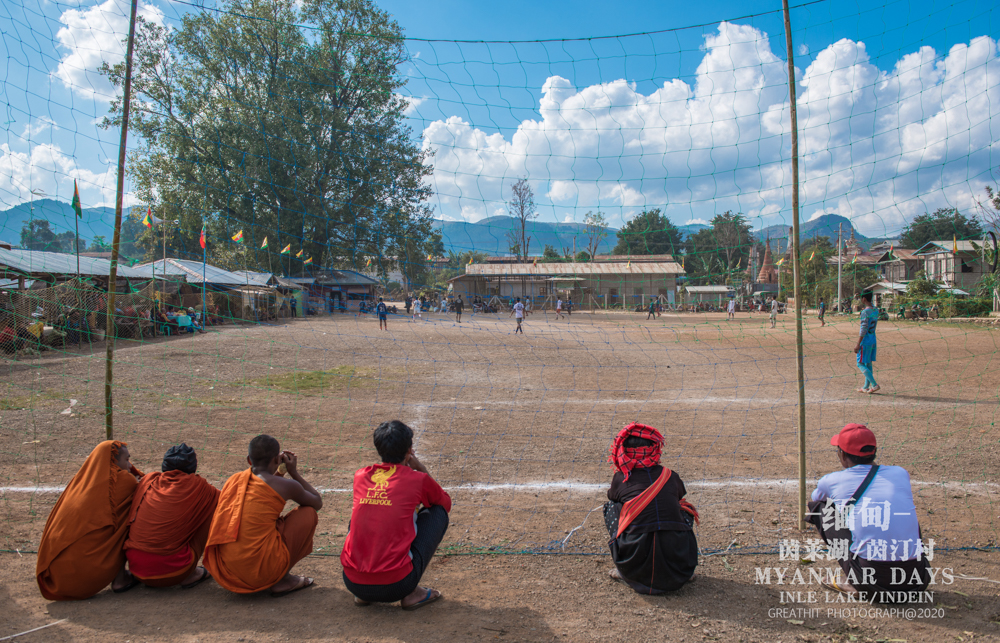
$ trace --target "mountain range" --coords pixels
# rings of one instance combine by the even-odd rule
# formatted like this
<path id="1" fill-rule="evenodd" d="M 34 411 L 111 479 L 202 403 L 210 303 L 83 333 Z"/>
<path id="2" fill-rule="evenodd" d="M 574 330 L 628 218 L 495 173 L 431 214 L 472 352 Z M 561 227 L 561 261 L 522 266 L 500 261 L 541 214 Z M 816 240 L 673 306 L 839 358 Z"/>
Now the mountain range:
<path id="1" fill-rule="evenodd" d="M 50 229 L 55 233 L 75 232 L 75 224 L 76 216 L 71 204 L 53 199 L 43 198 L 15 206 L 0 213 L 0 240 L 13 245 L 19 245 L 21 240 L 21 230 L 33 219 L 49 221 Z M 102 236 L 110 243 L 113 236 L 114 209 L 107 207 L 83 208 L 79 224 L 79 237 L 89 243 L 96 236 Z"/>
<path id="2" fill-rule="evenodd" d="M 474 222 L 439 220 L 434 226 L 441 232 L 446 250 L 460 253 L 472 250 L 490 255 L 508 255 L 510 243 L 505 235 L 514 228 L 515 219 L 505 216 L 493 216 Z M 54 233 L 74 232 L 75 213 L 69 203 L 46 198 L 15 206 L 0 213 L 0 241 L 19 246 L 21 230 L 32 218 L 48 220 Z M 578 252 L 587 248 L 586 224 L 571 222 L 552 222 L 535 220 L 528 223 L 527 233 L 530 238 L 530 254 L 541 255 L 547 244 L 562 253 L 565 248 Z M 114 209 L 109 207 L 84 208 L 79 230 L 80 238 L 88 243 L 96 236 L 102 236 L 109 243 L 113 236 Z M 844 239 L 849 237 L 853 226 L 848 218 L 828 213 L 800 225 L 803 240 L 825 235 L 835 242 L 839 225 L 844 224 Z M 755 238 L 762 241 L 771 238 L 773 251 L 782 251 L 787 245 L 788 225 L 776 224 L 754 232 Z M 609 254 L 617 242 L 617 229 L 608 227 L 608 233 L 597 248 L 600 254 Z M 686 237 L 710 226 L 701 223 L 678 226 Z M 875 241 L 854 230 L 855 237 L 864 247 Z"/>

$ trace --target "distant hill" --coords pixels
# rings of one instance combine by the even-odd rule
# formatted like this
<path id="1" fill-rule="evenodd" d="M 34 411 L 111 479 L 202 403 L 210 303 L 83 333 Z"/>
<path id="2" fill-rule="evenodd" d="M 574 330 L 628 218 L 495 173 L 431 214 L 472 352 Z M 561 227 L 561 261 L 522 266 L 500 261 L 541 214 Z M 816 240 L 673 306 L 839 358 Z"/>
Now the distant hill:
<path id="1" fill-rule="evenodd" d="M 474 223 L 467 222 L 441 221 L 437 224 L 442 234 L 446 249 L 459 253 L 472 250 L 493 256 L 509 254 L 509 242 L 506 237 L 506 233 L 514 228 L 515 219 L 507 216 L 495 216 L 486 218 Z M 560 254 L 565 247 L 573 248 L 574 238 L 576 242 L 576 251 L 586 250 L 587 241 L 585 224 L 572 222 L 550 222 L 537 220 L 529 223 L 528 234 L 530 238 L 530 254 L 542 255 L 545 245 L 552 245 Z M 609 254 L 617 243 L 617 229 L 608 227 L 608 234 L 599 247 L 599 254 Z M 686 237 L 711 226 L 700 224 L 678 226 Z"/>
<path id="2" fill-rule="evenodd" d="M 75 213 L 69 203 L 46 198 L 35 200 L 31 203 L 24 203 L 0 212 L 0 240 L 15 245 L 20 244 L 22 228 L 32 219 L 43 219 L 49 221 L 51 230 L 57 234 L 75 231 Z M 81 239 L 90 242 L 96 235 L 102 235 L 110 242 L 113 236 L 114 209 L 106 207 L 83 208 L 83 215 L 79 222 L 79 234 Z"/>
<path id="3" fill-rule="evenodd" d="M 839 227 L 843 223 L 843 240 L 849 239 L 853 228 L 856 240 L 866 249 L 877 240 L 866 237 L 856 230 L 849 219 L 839 215 L 827 214 L 810 221 L 800 223 L 800 235 L 804 244 L 808 239 L 826 235 L 835 246 Z M 764 241 L 769 237 L 772 241 L 772 249 L 782 251 L 786 248 L 789 226 L 784 224 L 778 224 L 761 229 L 753 234 L 759 241 Z"/>
<path id="4" fill-rule="evenodd" d="M 510 253 L 510 244 L 505 235 L 514 228 L 515 219 L 507 216 L 495 216 L 486 218 L 474 223 L 450 221 L 442 221 L 438 223 L 446 249 L 459 253 L 470 251 L 482 252 L 491 255 L 505 255 Z M 584 224 L 572 222 L 561 223 L 534 220 L 528 223 L 527 235 L 530 239 L 529 253 L 541 255 L 546 245 L 550 245 L 561 253 L 565 247 L 573 250 L 575 244 L 576 252 L 586 250 L 587 240 Z M 599 253 L 610 253 L 617 242 L 616 229 L 609 229 L 599 248 Z"/>

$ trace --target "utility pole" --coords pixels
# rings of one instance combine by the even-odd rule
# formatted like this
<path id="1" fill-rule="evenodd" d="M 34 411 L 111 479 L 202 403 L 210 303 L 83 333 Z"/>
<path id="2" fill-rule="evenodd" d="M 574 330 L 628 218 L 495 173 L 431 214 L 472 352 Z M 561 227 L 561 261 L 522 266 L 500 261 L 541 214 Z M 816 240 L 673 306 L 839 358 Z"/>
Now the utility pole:
<path id="1" fill-rule="evenodd" d="M 837 309 L 838 313 L 842 313 L 842 264 L 843 260 L 842 249 L 842 237 L 843 231 L 842 229 L 843 225 L 841 221 L 839 225 L 838 238 L 838 268 Z"/>

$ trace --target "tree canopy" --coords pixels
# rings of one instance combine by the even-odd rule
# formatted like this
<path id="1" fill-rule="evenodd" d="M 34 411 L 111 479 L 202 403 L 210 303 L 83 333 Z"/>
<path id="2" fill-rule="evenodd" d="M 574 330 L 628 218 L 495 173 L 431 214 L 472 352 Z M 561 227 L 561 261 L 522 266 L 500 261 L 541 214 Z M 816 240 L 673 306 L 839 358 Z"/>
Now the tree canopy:
<path id="1" fill-rule="evenodd" d="M 904 229 L 901 239 L 901 245 L 906 248 L 918 249 L 930 241 L 941 240 L 950 240 L 954 238 L 961 240 L 970 239 L 981 240 L 983 236 L 982 224 L 979 220 L 962 214 L 955 208 L 939 208 L 933 213 L 925 213 L 914 218 Z"/>
<path id="2" fill-rule="evenodd" d="M 642 212 L 625 224 L 617 233 L 618 242 L 611 253 L 617 255 L 642 255 L 677 254 L 683 246 L 683 233 L 663 214 L 659 208 L 655 208 Z"/>
<path id="3" fill-rule="evenodd" d="M 267 236 L 271 253 L 290 243 L 322 265 L 359 265 L 367 256 L 424 256 L 431 236 L 427 156 L 414 141 L 402 115 L 407 101 L 397 93 L 406 82 L 398 67 L 408 60 L 400 26 L 369 0 L 226 0 L 219 11 L 187 14 L 178 28 L 169 30 L 139 18 L 136 33 L 129 129 L 140 136 L 140 146 L 129 157 L 129 172 L 141 201 L 150 203 L 159 218 L 180 221 L 174 243 L 200 255 L 198 238 L 204 222 L 211 244 L 226 241 L 241 228 L 256 264 L 268 265 L 260 243 Z M 102 67 L 102 72 L 119 87 L 124 79 L 124 64 Z M 113 101 L 105 127 L 121 125 L 122 100 Z"/>
<path id="4" fill-rule="evenodd" d="M 737 272 L 746 269 L 751 248 L 755 242 L 752 235 L 749 223 L 742 214 L 728 211 L 712 218 L 711 227 L 700 230 L 696 234 L 689 237 L 685 245 L 686 257 L 685 267 L 693 283 L 722 283 L 728 280 L 734 280 Z"/>

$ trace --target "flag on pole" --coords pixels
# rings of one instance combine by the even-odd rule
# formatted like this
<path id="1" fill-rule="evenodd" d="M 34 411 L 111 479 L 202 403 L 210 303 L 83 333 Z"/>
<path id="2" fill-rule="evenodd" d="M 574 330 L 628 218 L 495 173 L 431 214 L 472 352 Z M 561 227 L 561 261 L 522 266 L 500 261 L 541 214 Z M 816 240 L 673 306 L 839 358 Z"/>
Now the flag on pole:
<path id="1" fill-rule="evenodd" d="M 427 256 L 427 260 L 428 262 L 433 261 L 433 258 L 431 254 L 428 254 Z"/>
<path id="2" fill-rule="evenodd" d="M 289 254 L 291 249 L 291 244 L 288 244 L 285 248 L 281 250 L 280 254 Z"/>
<path id="3" fill-rule="evenodd" d="M 151 209 L 148 205 L 146 215 L 141 222 L 148 228 L 152 228 L 153 225 L 151 213 Z"/>
<path id="4" fill-rule="evenodd" d="M 304 249 L 299 249 L 301 250 L 297 252 L 295 256 L 298 258 L 299 258 L 303 255 Z"/>
<path id="5" fill-rule="evenodd" d="M 785 259 L 783 256 L 777 263 L 776 265 L 779 267 L 784 263 Z"/>
<path id="6" fill-rule="evenodd" d="M 267 237 L 265 237 L 261 246 L 261 249 L 265 249 L 268 248 L 268 241 Z"/>
<path id="7" fill-rule="evenodd" d="M 243 239 L 243 230 L 239 230 L 236 234 L 232 236 L 232 240 L 237 243 L 242 243 Z"/>
<path id="8" fill-rule="evenodd" d="M 631 263 L 630 259 L 627 263 L 627 268 L 630 268 L 631 267 Z"/>
<path id="9" fill-rule="evenodd" d="M 371 256 L 367 258 L 366 267 L 370 267 L 372 262 Z"/>
<path id="10" fill-rule="evenodd" d="M 858 254 L 855 254 L 852 259 L 851 264 L 855 264 L 857 259 Z"/>
<path id="11" fill-rule="evenodd" d="M 472 265 L 473 261 L 473 257 L 470 253 L 470 256 L 467 265 Z"/>
<path id="12" fill-rule="evenodd" d="M 200 245 L 202 249 L 206 249 L 206 231 L 204 226 L 204 224 L 200 234 Z"/>
<path id="13" fill-rule="evenodd" d="M 77 218 L 82 218 L 82 207 L 80 199 L 76 180 L 74 180 L 74 194 L 72 200 L 72 207 L 76 214 Z"/>
<path id="14" fill-rule="evenodd" d="M 957 249 L 957 235 L 953 235 L 953 253 L 957 255 L 958 250 Z"/>
<path id="15" fill-rule="evenodd" d="M 313 258 L 311 257 L 304 261 L 304 265 L 307 265 L 312 263 L 313 262 Z"/>
<path id="16" fill-rule="evenodd" d="M 809 261 L 811 261 L 814 259 L 815 255 L 815 250 L 813 250 L 810 256 Z"/>

